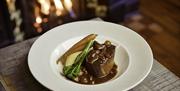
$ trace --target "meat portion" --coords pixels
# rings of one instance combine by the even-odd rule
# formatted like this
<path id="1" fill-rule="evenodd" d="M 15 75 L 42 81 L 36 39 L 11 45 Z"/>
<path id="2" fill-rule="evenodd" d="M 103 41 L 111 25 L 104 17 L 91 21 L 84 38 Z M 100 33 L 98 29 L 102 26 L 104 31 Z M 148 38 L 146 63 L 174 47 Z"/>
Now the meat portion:
<path id="1" fill-rule="evenodd" d="M 96 41 L 95 40 L 93 47 L 93 49 L 91 50 L 86 58 L 85 64 L 86 66 L 87 71 L 92 75 L 99 78 L 103 77 L 109 74 L 109 73 L 113 67 L 114 65 L 114 60 L 115 46 L 110 43 L 112 42 L 108 41 L 104 41 L 106 42 L 104 44 L 100 44 Z"/>

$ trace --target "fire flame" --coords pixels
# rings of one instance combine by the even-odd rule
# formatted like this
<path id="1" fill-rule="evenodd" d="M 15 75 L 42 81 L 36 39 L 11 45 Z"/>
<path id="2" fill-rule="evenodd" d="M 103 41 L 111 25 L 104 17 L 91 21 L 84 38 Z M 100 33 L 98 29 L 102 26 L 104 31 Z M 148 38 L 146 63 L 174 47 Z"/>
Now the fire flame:
<path id="1" fill-rule="evenodd" d="M 60 0 L 54 0 L 55 5 L 56 9 L 63 10 L 64 9 L 62 4 Z"/>
<path id="2" fill-rule="evenodd" d="M 41 5 L 41 12 L 45 14 L 46 15 L 50 14 L 49 13 L 50 8 L 51 4 L 50 5 L 50 0 L 38 0 L 38 1 Z"/>
<path id="3" fill-rule="evenodd" d="M 56 15 L 59 16 L 61 15 L 64 8 L 60 0 L 54 0 L 55 5 L 56 9 Z"/>
<path id="4" fill-rule="evenodd" d="M 41 22 L 42 24 L 42 18 L 39 16 L 36 17 L 36 22 L 40 24 Z"/>
<path id="5" fill-rule="evenodd" d="M 40 32 L 44 31 L 43 30 L 41 27 L 41 23 L 44 22 L 42 23 L 46 23 L 48 22 L 48 18 L 46 16 L 46 18 L 42 16 L 41 17 L 41 13 L 46 14 L 44 15 L 49 15 L 50 13 L 54 14 L 52 13 L 56 13 L 57 17 L 58 16 L 62 15 L 63 16 L 62 14 L 69 13 L 72 18 L 75 18 L 76 16 L 72 8 L 73 7 L 72 2 L 71 0 L 64 0 L 63 4 L 61 1 L 62 0 L 38 0 L 36 1 L 40 4 L 41 8 L 37 5 L 35 7 L 35 21 L 34 26 L 38 29 L 35 31 Z M 68 11 L 67 13 L 65 10 L 65 9 Z M 54 4 L 54 5 L 52 4 L 53 2 Z M 64 3 L 64 7 L 63 5 Z M 52 5 L 54 6 L 51 6 Z"/>
<path id="6" fill-rule="evenodd" d="M 64 0 L 64 2 L 65 6 L 68 11 L 72 11 L 72 1 L 70 0 Z"/>

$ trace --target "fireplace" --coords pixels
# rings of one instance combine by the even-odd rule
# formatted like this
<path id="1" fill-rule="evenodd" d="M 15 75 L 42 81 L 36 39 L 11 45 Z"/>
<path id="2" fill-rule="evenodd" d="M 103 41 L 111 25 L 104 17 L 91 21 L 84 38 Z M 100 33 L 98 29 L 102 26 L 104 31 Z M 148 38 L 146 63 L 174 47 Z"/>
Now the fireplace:
<path id="1" fill-rule="evenodd" d="M 128 15 L 137 11 L 138 4 L 138 0 L 0 0 L 0 11 L 0 35 L 1 33 L 0 40 L 0 47 L 4 47 L 4 46 L 24 40 L 30 38 L 40 35 L 53 28 L 59 25 L 74 21 L 85 20 L 90 19 L 94 17 L 100 17 L 106 21 L 113 22 L 117 23 L 123 21 L 124 17 Z"/>

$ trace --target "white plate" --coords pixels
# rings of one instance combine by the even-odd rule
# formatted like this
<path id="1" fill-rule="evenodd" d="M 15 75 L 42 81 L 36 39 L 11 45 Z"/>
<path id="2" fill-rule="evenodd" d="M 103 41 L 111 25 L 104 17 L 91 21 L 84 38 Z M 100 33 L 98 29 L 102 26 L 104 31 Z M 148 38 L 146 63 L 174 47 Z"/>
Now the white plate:
<path id="1" fill-rule="evenodd" d="M 79 22 L 76 22 L 62 25 L 52 29 L 44 34 L 39 38 L 35 42 L 32 46 L 29 53 L 28 58 L 28 64 L 31 71 L 34 77 L 42 84 L 48 88 L 55 91 L 117 91 L 128 90 L 132 88 L 141 82 L 147 76 L 151 69 L 153 61 L 153 57 L 152 52 L 149 46 L 145 40 L 140 36 L 136 33 L 129 29 L 120 25 L 115 24 L 106 22 L 96 21 L 83 21 Z M 93 33 L 98 34 L 97 41 L 102 42 L 106 40 L 110 40 L 113 44 L 117 46 L 116 51 L 115 61 L 118 66 L 118 75 L 113 79 L 107 82 L 101 84 L 93 85 L 84 85 L 75 83 L 64 78 L 61 74 L 62 66 L 56 64 L 57 59 L 69 48 L 75 43 L 85 36 Z"/>

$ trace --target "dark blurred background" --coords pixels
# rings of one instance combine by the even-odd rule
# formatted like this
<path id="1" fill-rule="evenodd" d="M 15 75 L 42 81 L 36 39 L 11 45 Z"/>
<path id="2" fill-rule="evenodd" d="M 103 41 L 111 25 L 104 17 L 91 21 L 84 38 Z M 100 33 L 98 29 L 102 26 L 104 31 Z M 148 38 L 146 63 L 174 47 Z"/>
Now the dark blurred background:
<path id="1" fill-rule="evenodd" d="M 139 1 L 137 0 L 0 0 L 0 47 L 3 47 L 13 43 L 27 39 L 41 34 L 59 25 L 70 22 L 90 19 L 94 17 L 100 17 L 107 21 L 114 22 L 120 22 L 124 20 L 124 17 L 128 15 L 137 11 Z"/>
<path id="2" fill-rule="evenodd" d="M 87 20 L 92 18 L 99 17 L 106 21 L 112 22 L 126 26 L 132 29 L 139 34 L 145 38 L 150 45 L 153 51 L 155 57 L 158 61 L 180 77 L 180 49 L 179 51 L 180 45 L 180 0 L 0 0 L 0 48 L 2 48 L 15 43 L 34 37 L 40 35 L 49 30 L 59 25 L 70 22 L 83 20 Z"/>

